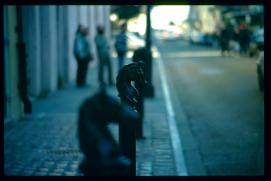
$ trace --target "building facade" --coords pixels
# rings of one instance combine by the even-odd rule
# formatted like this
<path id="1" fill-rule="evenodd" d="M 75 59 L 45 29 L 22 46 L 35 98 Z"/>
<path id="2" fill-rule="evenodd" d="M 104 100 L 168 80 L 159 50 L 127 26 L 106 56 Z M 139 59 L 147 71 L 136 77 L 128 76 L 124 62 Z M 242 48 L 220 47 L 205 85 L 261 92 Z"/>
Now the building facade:
<path id="1" fill-rule="evenodd" d="M 217 9 L 216 10 L 214 5 L 202 5 L 198 6 L 191 6 L 190 9 L 188 20 L 190 27 L 204 33 L 214 33 L 216 30 L 219 22 L 221 22 L 221 17 L 220 13 Z"/>
<path id="2" fill-rule="evenodd" d="M 92 45 L 92 51 L 96 60 L 94 38 L 96 34 L 96 28 L 98 24 L 104 25 L 107 38 L 110 37 L 111 30 L 109 17 L 110 13 L 110 6 L 106 5 L 92 6 L 79 6 L 74 5 L 58 6 L 54 5 L 42 6 L 30 5 L 32 6 L 4 6 L 4 76 L 5 98 L 4 108 L 5 122 L 18 119 L 24 115 L 24 101 L 21 97 L 19 84 L 22 76 L 26 76 L 26 82 L 22 84 L 25 88 L 24 94 L 31 100 L 35 99 L 72 83 L 75 79 L 77 66 L 72 50 L 76 31 L 79 24 L 81 24 L 89 27 L 90 33 L 89 39 Z M 22 58 L 26 59 L 22 67 L 25 67 L 25 71 L 21 71 L 19 64 Z M 23 44 L 25 56 L 21 56 L 22 49 L 17 47 L 18 43 Z M 18 36 L 21 38 L 19 43 Z"/>

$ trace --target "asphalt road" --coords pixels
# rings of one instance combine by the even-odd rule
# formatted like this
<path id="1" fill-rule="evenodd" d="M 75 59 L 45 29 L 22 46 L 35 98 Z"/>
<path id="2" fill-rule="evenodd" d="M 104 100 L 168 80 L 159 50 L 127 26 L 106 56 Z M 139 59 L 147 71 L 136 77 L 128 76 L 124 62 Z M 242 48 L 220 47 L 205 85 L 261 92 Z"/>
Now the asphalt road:
<path id="1" fill-rule="evenodd" d="M 157 41 L 155 43 L 158 48 L 165 65 L 167 76 L 171 87 L 171 91 L 176 117 L 178 127 L 182 141 L 186 165 L 189 175 L 262 175 L 264 172 L 264 144 L 264 95 L 258 89 L 255 60 L 246 58 L 221 57 L 219 51 L 213 48 L 195 45 L 190 44 L 181 40 L 167 41 Z"/>

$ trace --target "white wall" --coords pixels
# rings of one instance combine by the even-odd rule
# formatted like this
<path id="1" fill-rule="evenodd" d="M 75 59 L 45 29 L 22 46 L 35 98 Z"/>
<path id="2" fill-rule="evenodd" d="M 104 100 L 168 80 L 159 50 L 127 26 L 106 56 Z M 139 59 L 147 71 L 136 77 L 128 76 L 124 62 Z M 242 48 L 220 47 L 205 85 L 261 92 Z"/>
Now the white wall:
<path id="1" fill-rule="evenodd" d="M 109 19 L 110 15 L 110 6 L 108 5 L 107 4 L 104 8 L 104 21 L 105 27 L 106 33 L 105 31 L 107 39 L 110 40 L 111 36 L 111 24 Z"/>
<path id="2" fill-rule="evenodd" d="M 88 15 L 87 17 L 88 13 L 88 6 L 84 5 L 80 5 L 79 8 L 79 16 L 80 14 L 79 20 L 80 24 L 85 25 L 83 26 L 87 26 L 89 22 L 88 19 Z"/>
<path id="3" fill-rule="evenodd" d="M 50 18 L 49 23 L 50 21 L 50 28 L 49 32 L 50 36 L 50 40 L 51 56 L 51 62 L 50 60 L 51 65 L 50 70 L 48 75 L 50 75 L 50 90 L 56 90 L 57 88 L 57 78 L 58 62 L 57 57 L 58 52 L 57 39 L 57 32 L 56 11 L 56 6 L 50 6 L 49 10 Z"/>
<path id="4" fill-rule="evenodd" d="M 99 5 L 97 5 L 96 7 L 95 5 L 96 15 L 96 21 L 97 19 L 96 24 L 96 25 L 103 24 L 104 19 L 103 16 L 103 6 Z"/>
<path id="5" fill-rule="evenodd" d="M 41 68 L 42 76 L 42 91 L 52 91 L 57 89 L 57 64 L 58 66 L 57 59 L 57 43 L 56 12 L 56 7 L 54 6 L 40 6 L 40 10 L 41 14 L 40 18 L 41 34 L 41 58 L 42 64 L 41 62 L 42 70 Z"/>
<path id="6" fill-rule="evenodd" d="M 94 57 L 94 61 L 90 64 L 93 66 L 95 66 L 97 63 L 97 56 L 95 44 L 94 40 L 96 33 L 96 22 L 97 20 L 95 11 L 96 7 L 97 6 L 89 6 L 89 17 L 90 39 L 92 51 Z"/>
<path id="7" fill-rule="evenodd" d="M 68 29 L 67 6 L 57 6 L 57 36 L 58 56 L 58 78 L 61 79 L 62 82 L 61 83 L 65 85 L 66 84 L 69 82 L 68 71 Z"/>
<path id="8" fill-rule="evenodd" d="M 29 96 L 37 97 L 42 91 L 53 91 L 57 89 L 58 78 L 59 76 L 66 85 L 74 81 L 76 76 L 77 64 L 73 54 L 73 46 L 75 34 L 79 23 L 80 23 L 89 27 L 90 33 L 89 39 L 91 43 L 92 51 L 94 54 L 94 62 L 92 62 L 91 66 L 96 66 L 97 60 L 94 39 L 96 32 L 96 28 L 99 23 L 105 26 L 105 31 L 107 38 L 110 38 L 110 34 L 111 30 L 109 18 L 110 12 L 110 5 L 102 5 L 82 6 L 70 5 L 68 6 L 23 6 L 24 37 L 26 44 L 27 60 L 28 64 L 29 92 Z"/>
<path id="9" fill-rule="evenodd" d="M 106 34 L 109 38 L 110 30 L 110 22 L 109 20 L 110 6 L 80 6 L 70 5 L 68 6 L 23 6 L 23 24 L 24 38 L 26 45 L 28 77 L 29 83 L 29 95 L 36 97 L 37 96 L 44 91 L 53 91 L 57 89 L 58 76 L 61 75 L 68 84 L 74 82 L 76 76 L 77 64 L 73 54 L 73 46 L 75 35 L 79 22 L 89 26 L 90 32 L 90 38 L 94 54 L 96 53 L 94 41 L 94 37 L 96 34 L 96 28 L 99 23 L 105 26 Z M 23 114 L 23 106 L 18 93 L 18 62 L 17 35 L 15 28 L 17 25 L 16 6 L 4 6 L 4 30 L 5 72 L 5 98 L 6 116 L 15 119 L 21 117 Z"/>

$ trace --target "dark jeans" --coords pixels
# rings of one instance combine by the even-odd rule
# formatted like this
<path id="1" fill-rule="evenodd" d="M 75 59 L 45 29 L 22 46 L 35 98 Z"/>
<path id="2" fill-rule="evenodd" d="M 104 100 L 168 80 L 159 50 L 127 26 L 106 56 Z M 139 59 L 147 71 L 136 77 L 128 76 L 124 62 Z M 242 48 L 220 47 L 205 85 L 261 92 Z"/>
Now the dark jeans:
<path id="1" fill-rule="evenodd" d="M 119 66 L 119 72 L 120 70 L 123 66 L 124 65 L 124 61 L 126 53 L 124 52 L 117 52 L 118 56 Z"/>
<path id="2" fill-rule="evenodd" d="M 101 58 L 100 56 L 99 61 L 99 65 L 98 78 L 99 82 L 103 84 L 104 82 L 104 68 L 106 67 L 108 75 L 108 82 L 109 84 L 113 84 L 112 74 L 112 70 L 111 61 L 109 57 L 105 57 Z"/>
<path id="3" fill-rule="evenodd" d="M 78 87 L 86 85 L 86 78 L 87 74 L 88 66 L 89 61 L 83 60 L 77 60 L 78 65 L 77 72 L 76 83 Z"/>
<path id="4" fill-rule="evenodd" d="M 225 40 L 221 40 L 220 44 L 221 46 L 221 50 L 224 51 L 228 51 L 229 49 L 229 42 Z"/>
<path id="5" fill-rule="evenodd" d="M 247 51 L 249 46 L 249 42 L 245 41 L 241 41 L 240 44 L 240 53 L 242 53 L 246 54 Z"/>

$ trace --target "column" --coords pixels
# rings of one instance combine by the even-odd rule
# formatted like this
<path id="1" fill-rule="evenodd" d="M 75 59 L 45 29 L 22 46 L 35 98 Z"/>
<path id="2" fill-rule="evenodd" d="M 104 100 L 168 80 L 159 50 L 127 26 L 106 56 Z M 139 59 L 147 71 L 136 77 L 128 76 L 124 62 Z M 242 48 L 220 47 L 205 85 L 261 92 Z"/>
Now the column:
<path id="1" fill-rule="evenodd" d="M 21 99 L 19 98 L 18 85 L 19 80 L 18 79 L 18 53 L 17 44 L 18 38 L 16 30 L 17 23 L 16 14 L 16 6 L 4 6 L 4 22 L 5 30 L 4 28 L 5 48 L 5 62 L 4 60 L 5 66 L 5 103 L 6 109 L 5 122 L 9 120 L 16 120 L 22 116 L 23 114 L 23 105 Z"/>
<path id="2" fill-rule="evenodd" d="M 109 41 L 110 41 L 111 37 L 111 30 L 110 15 L 110 7 L 111 9 L 110 5 L 106 5 L 105 7 L 104 5 L 104 26 L 105 24 L 106 35 Z"/>
<path id="3" fill-rule="evenodd" d="M 96 18 L 97 22 L 96 23 L 97 25 L 101 24 L 102 26 L 103 22 L 103 9 L 101 8 L 104 8 L 100 5 L 99 5 L 95 7 L 96 13 Z"/>
<path id="4" fill-rule="evenodd" d="M 68 47 L 68 32 L 67 27 L 68 21 L 67 6 L 57 6 L 57 39 L 58 59 L 57 57 L 58 65 L 58 85 L 60 89 L 62 87 L 69 82 L 68 71 L 68 56 L 69 52 Z"/>
<path id="5" fill-rule="evenodd" d="M 88 12 L 88 7 L 85 5 L 80 5 L 79 8 L 80 19 L 80 23 L 85 26 L 89 25 L 88 24 L 88 16 L 87 18 Z"/>
<path id="6" fill-rule="evenodd" d="M 23 25 L 24 39 L 26 44 L 27 64 L 28 65 L 27 70 L 29 83 L 28 87 L 28 91 L 29 95 L 33 97 L 37 97 L 40 94 L 41 90 L 41 54 L 40 38 L 39 7 L 37 6 L 23 6 L 22 10 L 23 16 Z"/>
<path id="7" fill-rule="evenodd" d="M 97 57 L 96 46 L 94 40 L 97 30 L 96 32 L 97 23 L 96 25 L 97 18 L 96 13 L 97 5 L 93 5 L 89 7 L 89 12 L 90 10 L 89 17 L 90 15 L 89 19 L 90 23 L 89 21 L 90 27 L 90 37 L 92 50 L 94 58 L 94 62 L 92 62 L 93 65 L 97 63 Z"/>
<path id="8" fill-rule="evenodd" d="M 77 15 L 77 6 L 73 5 L 71 6 L 67 6 L 67 42 L 68 56 L 68 60 L 67 64 L 68 68 L 68 81 L 71 82 L 75 80 L 76 76 L 77 64 L 73 54 L 73 45 L 76 31 L 79 23 Z"/>
<path id="9" fill-rule="evenodd" d="M 57 86 L 57 47 L 56 14 L 56 6 L 40 6 L 40 10 L 41 16 L 40 15 L 41 33 L 41 45 L 42 75 L 42 90 L 45 92 L 56 90 Z"/>

